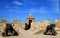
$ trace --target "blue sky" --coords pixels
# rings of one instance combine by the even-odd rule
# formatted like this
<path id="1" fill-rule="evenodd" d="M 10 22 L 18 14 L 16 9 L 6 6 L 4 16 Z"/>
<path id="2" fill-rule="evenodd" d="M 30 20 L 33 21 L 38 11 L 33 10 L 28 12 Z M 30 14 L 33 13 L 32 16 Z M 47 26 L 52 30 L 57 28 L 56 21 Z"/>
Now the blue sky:
<path id="1" fill-rule="evenodd" d="M 34 16 L 35 20 L 35 21 L 39 21 L 43 20 L 50 19 L 51 23 L 54 23 L 55 19 L 60 18 L 60 0 L 0 0 L 0 18 L 5 19 L 9 22 L 14 19 L 17 20 L 24 21 L 25 22 L 28 15 L 28 14 L 32 14 Z"/>

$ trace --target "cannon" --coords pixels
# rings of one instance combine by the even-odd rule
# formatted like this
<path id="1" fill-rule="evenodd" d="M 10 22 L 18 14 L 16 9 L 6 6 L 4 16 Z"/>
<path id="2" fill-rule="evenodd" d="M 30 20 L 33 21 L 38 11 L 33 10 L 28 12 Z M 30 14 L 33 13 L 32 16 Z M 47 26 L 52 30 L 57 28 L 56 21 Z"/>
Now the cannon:
<path id="1" fill-rule="evenodd" d="M 44 35 L 54 35 L 54 36 L 58 33 L 56 32 L 54 26 L 55 28 L 55 24 L 50 24 L 52 25 L 47 26 L 46 31 L 45 30 Z"/>
<path id="2" fill-rule="evenodd" d="M 29 20 L 29 24 L 25 23 L 25 30 L 29 30 L 31 27 L 32 20 Z"/>
<path id="3" fill-rule="evenodd" d="M 6 24 L 6 28 L 5 29 L 3 33 L 2 31 L 2 36 L 9 36 L 18 35 L 18 34 L 12 26 L 12 24 Z"/>

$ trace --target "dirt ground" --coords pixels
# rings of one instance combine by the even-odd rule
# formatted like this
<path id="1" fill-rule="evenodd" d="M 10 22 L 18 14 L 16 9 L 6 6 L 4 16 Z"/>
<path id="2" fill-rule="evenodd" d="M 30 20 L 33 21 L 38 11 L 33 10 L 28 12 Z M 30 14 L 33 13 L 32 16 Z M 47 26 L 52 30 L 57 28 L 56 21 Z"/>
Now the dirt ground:
<path id="1" fill-rule="evenodd" d="M 48 35 L 43 35 L 43 33 L 37 34 L 28 34 L 28 31 L 24 32 L 23 34 L 21 33 L 20 32 L 19 36 L 12 36 L 2 37 L 0 34 L 0 38 L 60 38 L 60 31 L 56 36 Z"/>

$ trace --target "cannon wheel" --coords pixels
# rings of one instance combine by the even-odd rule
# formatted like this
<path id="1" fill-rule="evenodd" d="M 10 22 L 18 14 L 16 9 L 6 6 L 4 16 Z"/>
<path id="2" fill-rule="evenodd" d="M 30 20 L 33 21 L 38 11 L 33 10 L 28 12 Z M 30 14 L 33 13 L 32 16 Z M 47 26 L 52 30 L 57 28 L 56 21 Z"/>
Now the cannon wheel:
<path id="1" fill-rule="evenodd" d="M 15 31 L 13 31 L 13 35 L 18 36 L 19 34 Z"/>
<path id="2" fill-rule="evenodd" d="M 2 32 L 2 34 L 1 35 L 5 37 L 6 37 L 6 32 Z"/>

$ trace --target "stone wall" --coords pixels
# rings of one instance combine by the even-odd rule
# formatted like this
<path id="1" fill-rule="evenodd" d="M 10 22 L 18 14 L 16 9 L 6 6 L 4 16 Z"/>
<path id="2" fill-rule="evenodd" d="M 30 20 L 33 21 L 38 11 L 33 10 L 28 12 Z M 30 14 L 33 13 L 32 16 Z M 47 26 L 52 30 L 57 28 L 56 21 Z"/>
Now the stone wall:
<path id="1" fill-rule="evenodd" d="M 50 25 L 50 21 L 48 20 L 42 20 L 44 21 L 36 22 L 32 22 L 31 26 L 32 27 L 28 30 L 30 34 L 33 34 L 39 31 L 45 31 L 47 26 Z M 12 22 L 12 25 L 14 29 L 18 32 L 22 32 L 20 31 L 24 30 L 25 26 L 25 23 L 23 22 L 14 20 L 14 22 Z M 14 27 L 13 25 L 14 23 Z"/>
<path id="2" fill-rule="evenodd" d="M 12 25 L 14 29 L 18 32 L 22 30 L 20 29 L 24 29 L 25 27 L 25 23 L 20 21 L 14 20 L 13 22 L 12 20 Z"/>
<path id="3" fill-rule="evenodd" d="M 50 25 L 50 21 L 48 20 L 42 20 L 44 21 L 37 22 L 33 22 L 31 26 L 30 31 L 31 33 L 35 33 L 39 31 L 45 31 L 47 26 Z"/>
<path id="4" fill-rule="evenodd" d="M 60 19 L 56 19 L 55 22 L 56 30 L 60 30 Z"/>
<path id="5" fill-rule="evenodd" d="M 6 24 L 6 20 L 0 20 L 0 35 L 4 30 L 5 32 Z"/>

